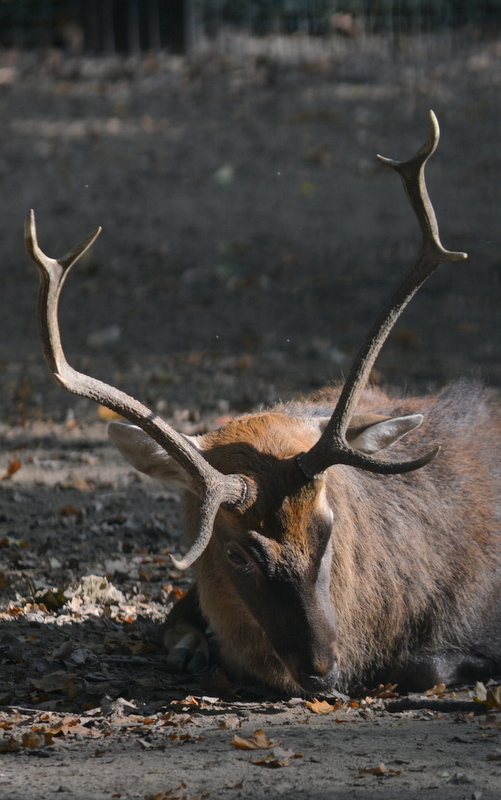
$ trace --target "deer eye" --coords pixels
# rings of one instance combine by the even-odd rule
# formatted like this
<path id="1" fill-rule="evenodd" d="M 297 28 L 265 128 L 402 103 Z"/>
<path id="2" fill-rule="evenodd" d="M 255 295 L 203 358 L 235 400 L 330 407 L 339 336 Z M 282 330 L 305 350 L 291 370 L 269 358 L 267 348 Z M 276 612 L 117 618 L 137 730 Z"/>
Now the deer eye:
<path id="1" fill-rule="evenodd" d="M 233 566 L 243 571 L 249 571 L 253 568 L 251 563 L 244 555 L 241 551 L 231 547 L 226 547 L 226 554 L 228 559 Z"/>

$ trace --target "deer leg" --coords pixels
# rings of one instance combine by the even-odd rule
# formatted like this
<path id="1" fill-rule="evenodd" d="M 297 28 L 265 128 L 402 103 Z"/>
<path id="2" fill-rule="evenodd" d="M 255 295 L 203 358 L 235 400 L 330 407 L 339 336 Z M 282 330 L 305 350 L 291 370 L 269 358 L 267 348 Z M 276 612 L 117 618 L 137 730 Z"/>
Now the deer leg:
<path id="1" fill-rule="evenodd" d="M 209 662 L 209 649 L 207 639 L 204 632 L 206 625 L 199 608 L 197 588 L 195 584 L 173 607 L 166 620 L 160 627 L 158 632 L 160 643 L 168 652 L 167 665 L 169 669 L 175 672 L 183 672 L 198 673 L 207 667 Z"/>

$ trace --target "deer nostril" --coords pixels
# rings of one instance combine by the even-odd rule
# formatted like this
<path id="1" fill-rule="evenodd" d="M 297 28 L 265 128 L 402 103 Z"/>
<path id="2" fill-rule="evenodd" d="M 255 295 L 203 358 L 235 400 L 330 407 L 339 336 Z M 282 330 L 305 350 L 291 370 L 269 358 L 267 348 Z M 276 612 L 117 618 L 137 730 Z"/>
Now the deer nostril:
<path id="1" fill-rule="evenodd" d="M 321 691 L 325 691 L 333 688 L 335 685 L 339 675 L 339 670 L 337 664 L 334 664 L 330 671 L 323 675 L 317 674 L 310 674 L 306 671 L 300 668 L 299 671 L 299 678 L 298 682 L 301 688 L 307 692 L 314 693 Z"/>

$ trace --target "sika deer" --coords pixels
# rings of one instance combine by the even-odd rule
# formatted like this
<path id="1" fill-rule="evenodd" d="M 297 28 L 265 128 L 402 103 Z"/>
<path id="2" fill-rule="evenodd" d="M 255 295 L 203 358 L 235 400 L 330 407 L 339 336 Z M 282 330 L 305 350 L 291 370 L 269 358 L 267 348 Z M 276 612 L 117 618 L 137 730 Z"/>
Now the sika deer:
<path id="1" fill-rule="evenodd" d="M 381 679 L 399 681 L 401 688 L 425 688 L 439 682 L 452 683 L 490 676 L 501 668 L 500 540 L 499 469 L 500 413 L 489 393 L 474 383 L 459 381 L 435 396 L 395 400 L 365 386 L 378 353 L 400 313 L 427 277 L 442 263 L 467 257 L 442 248 L 435 215 L 425 187 L 424 166 L 439 142 L 438 122 L 431 112 L 431 133 L 424 147 L 408 162 L 381 160 L 399 173 L 421 229 L 422 241 L 417 260 L 387 302 L 366 337 L 341 390 L 327 390 L 310 401 L 282 405 L 233 420 L 219 430 L 196 437 L 182 436 L 134 398 L 70 368 L 62 352 L 57 319 L 58 296 L 68 271 L 93 242 L 99 230 L 59 261 L 46 257 L 38 247 L 33 212 L 26 222 L 27 251 L 40 270 L 39 326 L 46 359 L 58 382 L 70 391 L 99 401 L 135 424 L 111 423 L 109 436 L 132 465 L 151 476 L 180 483 L 185 489 L 185 514 L 189 551 L 173 563 L 182 570 L 195 563 L 196 584 L 171 612 L 164 628 L 172 664 L 196 671 L 207 662 L 202 629 L 209 624 L 217 640 L 220 660 L 234 675 L 250 677 L 287 691 L 297 686 L 309 693 Z M 417 442 L 427 454 L 410 459 Z M 379 454 L 390 447 L 393 458 Z"/>

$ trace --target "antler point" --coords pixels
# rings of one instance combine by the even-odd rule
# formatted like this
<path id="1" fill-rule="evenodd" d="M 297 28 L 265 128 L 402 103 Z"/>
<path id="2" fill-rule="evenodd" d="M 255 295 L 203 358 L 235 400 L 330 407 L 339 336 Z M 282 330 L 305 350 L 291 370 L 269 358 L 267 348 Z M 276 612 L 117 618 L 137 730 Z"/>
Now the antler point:
<path id="1" fill-rule="evenodd" d="M 176 569 L 183 570 L 187 569 L 191 564 L 190 563 L 186 563 L 186 559 L 176 559 L 172 554 L 168 554 L 171 560 L 173 565 Z"/>

